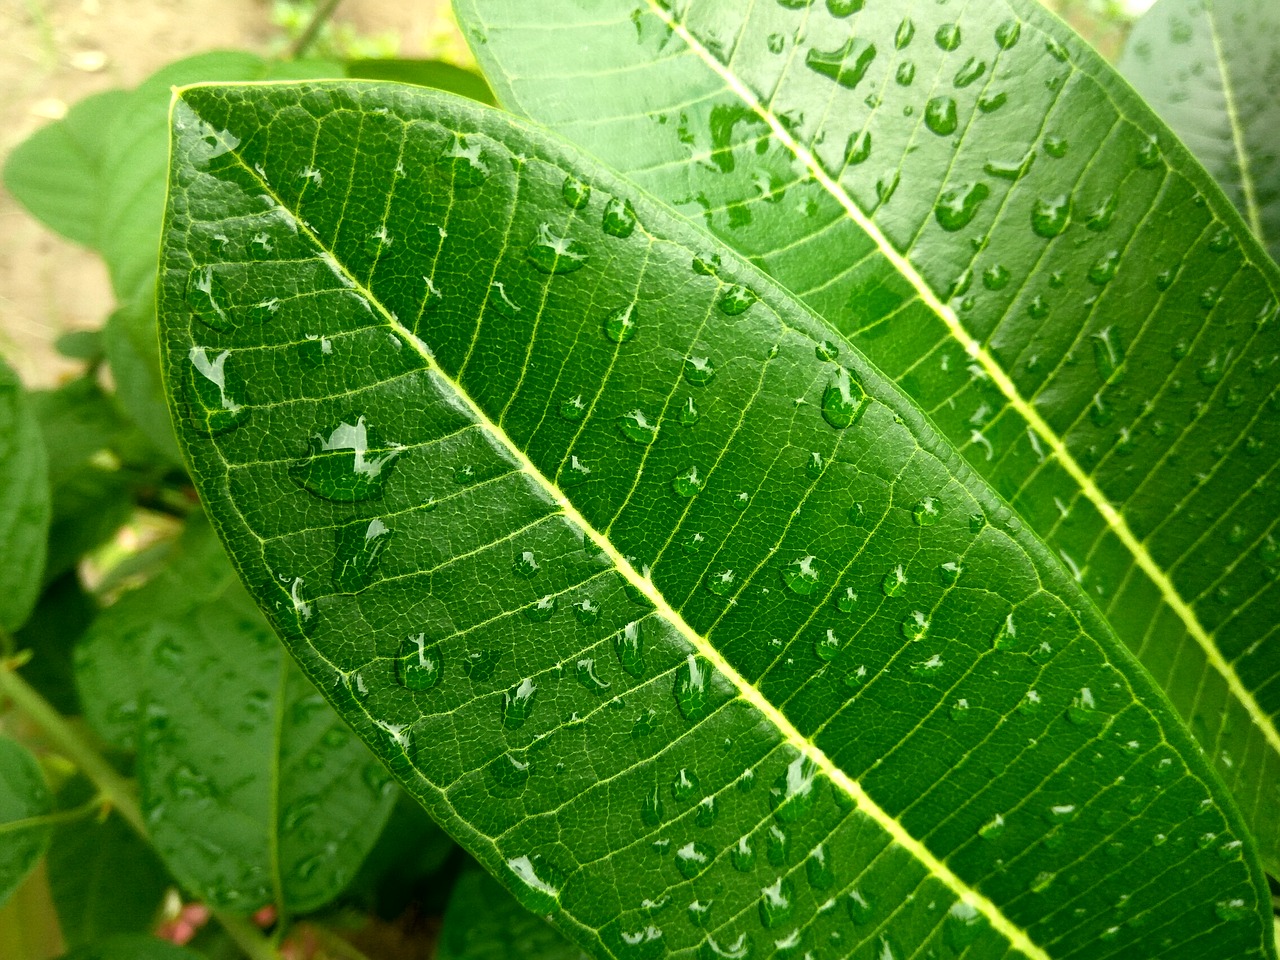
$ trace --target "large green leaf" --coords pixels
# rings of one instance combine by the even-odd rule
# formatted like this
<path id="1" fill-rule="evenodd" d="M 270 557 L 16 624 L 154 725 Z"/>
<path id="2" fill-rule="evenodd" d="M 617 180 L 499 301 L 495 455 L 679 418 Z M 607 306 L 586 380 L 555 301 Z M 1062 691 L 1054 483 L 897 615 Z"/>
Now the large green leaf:
<path id="1" fill-rule="evenodd" d="M 595 953 L 640 958 L 696 948 L 706 955 L 810 949 L 911 954 L 968 946 L 970 956 L 1271 956 L 1269 904 L 1244 823 L 1170 708 L 1070 577 L 891 382 L 763 275 L 574 149 L 483 107 L 406 86 L 348 83 L 195 87 L 178 91 L 159 306 L 166 384 L 197 485 L 242 576 L 312 678 L 406 785 L 522 901 Z"/>
<path id="2" fill-rule="evenodd" d="M 195 521 L 164 571 L 102 613 L 77 649 L 77 678 L 87 720 L 112 745 L 136 749 L 141 799 L 151 839 L 175 878 L 212 905 L 246 913 L 271 902 L 292 913 L 316 909 L 341 892 L 377 839 L 395 800 L 389 776 L 337 717 L 283 651 L 239 583 L 207 526 Z"/>
<path id="3" fill-rule="evenodd" d="M 502 102 L 575 139 L 705 225 L 800 296 L 902 388 L 1049 545 L 1167 692 L 1240 802 L 1272 870 L 1280 873 L 1280 487 L 1279 275 L 1210 178 L 1108 65 L 1033 0 L 918 5 L 710 0 L 695 3 L 461 0 L 458 9 Z"/>
<path id="4" fill-rule="evenodd" d="M 30 615 L 40 593 L 47 552 L 47 540 L 51 518 L 51 499 L 46 450 L 40 429 L 28 397 L 16 375 L 4 361 L 0 359 L 0 559 L 0 630 L 12 631 L 21 626 Z"/>
<path id="5" fill-rule="evenodd" d="M 1271 0 L 1161 0 L 1136 23 L 1117 67 L 1179 135 L 1220 184 L 1275 260 L 1280 258 L 1280 144 L 1275 133 L 1280 124 L 1280 7 Z"/>
<path id="6" fill-rule="evenodd" d="M 435 960 L 577 960 L 584 955 L 570 944 L 542 919 L 529 913 L 486 873 L 474 867 L 461 874 L 455 884 L 443 922 Z"/>
<path id="7" fill-rule="evenodd" d="M 52 830 L 48 818 L 52 806 L 51 798 L 38 762 L 25 747 L 13 740 L 0 735 L 0 906 L 7 900 L 48 848 Z"/>

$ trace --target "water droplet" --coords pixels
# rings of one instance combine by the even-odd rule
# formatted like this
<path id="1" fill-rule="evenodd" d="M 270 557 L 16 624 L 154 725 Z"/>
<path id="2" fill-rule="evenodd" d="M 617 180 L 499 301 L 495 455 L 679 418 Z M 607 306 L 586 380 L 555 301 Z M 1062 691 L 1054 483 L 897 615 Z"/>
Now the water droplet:
<path id="1" fill-rule="evenodd" d="M 828 853 L 824 844 L 820 844 L 811 851 L 806 861 L 806 872 L 809 883 L 814 889 L 822 891 L 830 889 L 835 884 L 835 873 Z"/>
<path id="2" fill-rule="evenodd" d="M 1071 214 L 1071 199 L 1066 195 L 1060 195 L 1055 197 L 1038 199 L 1032 208 L 1032 224 L 1034 232 L 1043 238 L 1050 239 L 1058 237 L 1066 230 Z"/>
<path id="3" fill-rule="evenodd" d="M 633 339 L 638 331 L 638 322 L 636 305 L 632 303 L 609 314 L 603 322 L 603 330 L 607 338 L 615 344 L 623 344 Z"/>
<path id="4" fill-rule="evenodd" d="M 596 694 L 602 694 L 610 688 L 610 684 L 599 677 L 595 671 L 595 658 L 584 657 L 577 660 L 575 667 L 575 675 L 580 684 L 589 691 Z"/>
<path id="5" fill-rule="evenodd" d="M 500 659 L 500 653 L 495 650 L 480 650 L 476 651 L 468 651 L 462 659 L 462 668 L 465 675 L 474 682 L 481 683 L 487 682 L 492 676 Z"/>
<path id="6" fill-rule="evenodd" d="M 994 840 L 999 838 L 1005 831 L 1005 820 L 1001 814 L 996 814 L 991 820 L 979 828 L 978 833 L 981 838 L 985 840 Z"/>
<path id="7" fill-rule="evenodd" d="M 1086 228 L 1094 232 L 1103 232 L 1109 229 L 1113 221 L 1118 208 L 1118 198 L 1117 194 L 1112 194 L 1102 200 L 1098 205 L 1089 215 L 1086 221 Z"/>
<path id="8" fill-rule="evenodd" d="M 714 379 L 716 372 L 715 365 L 709 357 L 689 355 L 685 358 L 683 372 L 687 381 L 696 386 L 706 386 Z"/>
<path id="9" fill-rule="evenodd" d="M 705 902 L 695 900 L 688 905 L 687 912 L 691 923 L 698 927 L 706 927 L 710 925 L 711 912 L 714 901 Z"/>
<path id="10" fill-rule="evenodd" d="M 209 436 L 218 436 L 238 427 L 248 415 L 248 409 L 241 403 L 233 382 L 229 383 L 226 364 L 232 353 L 226 349 L 210 360 L 206 347 L 192 346 L 188 355 L 191 365 L 187 379 L 189 419 L 196 431 Z"/>
<path id="11" fill-rule="evenodd" d="M 540 225 L 537 237 L 530 244 L 526 253 L 527 259 L 539 270 L 548 274 L 565 274 L 573 272 L 584 266 L 588 258 L 588 248 L 583 242 L 568 236 L 557 236 L 551 232 L 551 226 L 545 223 Z"/>
<path id="12" fill-rule="evenodd" d="M 1223 922 L 1232 922 L 1244 919 L 1252 913 L 1248 908 L 1244 899 L 1240 898 L 1232 898 L 1226 900 L 1218 901 L 1215 906 L 1215 913 Z"/>
<path id="13" fill-rule="evenodd" d="M 881 584 L 882 591 L 886 597 L 895 597 L 902 593 L 908 583 L 904 566 L 900 564 L 884 575 Z"/>
<path id="14" fill-rule="evenodd" d="M 584 597 L 571 605 L 576 618 L 585 625 L 594 624 L 599 618 L 601 608 L 599 604 L 588 597 Z"/>
<path id="15" fill-rule="evenodd" d="M 672 783 L 672 794 L 679 803 L 687 803 L 693 800 L 701 791 L 700 780 L 694 772 L 686 768 L 681 768 L 677 773 Z"/>
<path id="16" fill-rule="evenodd" d="M 628 238 L 634 231 L 637 224 L 637 219 L 635 211 L 630 201 L 612 197 L 605 206 L 602 219 L 602 228 L 605 233 L 615 238 L 622 239 Z"/>
<path id="17" fill-rule="evenodd" d="M 641 678 L 645 672 L 643 628 L 640 621 L 633 621 L 615 636 L 615 650 L 620 664 L 627 673 L 636 678 Z"/>
<path id="18" fill-rule="evenodd" d="M 837 608 L 841 613 L 848 614 L 852 613 L 856 607 L 858 600 L 858 595 L 852 587 L 845 587 L 837 592 L 835 604 Z"/>
<path id="19" fill-rule="evenodd" d="M 925 126 L 935 134 L 941 136 L 948 136 L 954 133 L 958 128 L 957 103 L 951 96 L 939 96 L 931 99 L 926 105 L 925 118 Z"/>
<path id="20" fill-rule="evenodd" d="M 695 807 L 694 819 L 695 825 L 705 829 L 713 825 L 718 813 L 715 795 L 703 797 Z"/>
<path id="21" fill-rule="evenodd" d="M 1067 711 L 1068 720 L 1078 726 L 1086 726 L 1090 727 L 1100 725 L 1106 717 L 1096 709 L 1095 700 L 1090 688 L 1084 687 L 1073 700 Z"/>
<path id="22" fill-rule="evenodd" d="M 517 900 L 529 911 L 541 917 L 557 911 L 559 905 L 559 894 L 564 881 L 562 872 L 539 855 L 511 858 L 506 863 L 514 882 L 510 884 Z"/>
<path id="23" fill-rule="evenodd" d="M 700 474 L 696 466 L 692 466 L 679 473 L 673 478 L 672 485 L 674 492 L 682 498 L 690 498 L 700 493 L 705 484 L 705 480 Z"/>
<path id="24" fill-rule="evenodd" d="M 993 636 L 992 644 L 994 649 L 1005 650 L 1012 650 L 1019 646 L 1017 626 L 1013 614 L 1009 613 L 1006 617 L 997 627 Z"/>
<path id="25" fill-rule="evenodd" d="M 665 818 L 665 809 L 661 797 L 661 793 L 656 783 L 652 790 L 643 797 L 641 804 L 641 819 L 644 824 L 651 827 L 659 825 Z"/>
<path id="26" fill-rule="evenodd" d="M 953 79 L 953 85 L 959 89 L 966 88 L 985 75 L 988 64 L 984 61 L 971 56 L 957 72 Z"/>
<path id="27" fill-rule="evenodd" d="M 1019 42 L 1021 31 L 1021 22 L 1015 19 L 1011 19 L 1002 22 L 996 29 L 995 34 L 996 43 L 1003 50 L 1011 49 Z"/>
<path id="28" fill-rule="evenodd" d="M 869 401 L 861 385 L 850 377 L 848 370 L 842 367 L 837 367 L 823 394 L 822 408 L 823 416 L 831 426 L 837 429 L 847 428 L 859 420 L 869 405 Z"/>
<path id="29" fill-rule="evenodd" d="M 736 870 L 744 873 L 749 872 L 754 868 L 756 861 L 756 854 L 749 835 L 743 835 L 731 852 L 731 861 Z"/>
<path id="30" fill-rule="evenodd" d="M 783 579 L 785 584 L 791 592 L 799 596 L 810 596 L 819 585 L 821 573 L 821 567 L 816 557 L 812 556 L 806 556 L 795 560 L 786 566 L 783 572 Z"/>
<path id="31" fill-rule="evenodd" d="M 562 191 L 562 196 L 566 204 L 573 210 L 580 210 L 588 205 L 591 194 L 591 187 L 575 177 L 568 175 L 563 182 Z"/>
<path id="32" fill-rule="evenodd" d="M 1211 252 L 1218 253 L 1224 253 L 1231 249 L 1234 245 L 1235 241 L 1233 236 L 1228 228 L 1224 227 L 1217 231 L 1211 239 L 1208 245 Z"/>
<path id="33" fill-rule="evenodd" d="M 1220 382 L 1224 374 L 1224 367 L 1221 357 L 1216 353 L 1197 369 L 1197 377 L 1205 386 L 1214 386 Z"/>
<path id="34" fill-rule="evenodd" d="M 692 397 L 687 397 L 681 406 L 680 411 L 680 420 L 683 426 L 691 426 L 697 422 L 700 417 L 700 413 Z"/>
<path id="35" fill-rule="evenodd" d="M 706 583 L 709 590 L 714 594 L 721 597 L 730 595 L 737 586 L 737 578 L 735 572 L 731 569 L 726 569 L 716 573 L 708 574 Z"/>
<path id="36" fill-rule="evenodd" d="M 761 889 L 761 897 L 759 903 L 761 922 L 768 929 L 772 929 L 788 921 L 792 917 L 794 906 L 793 902 L 794 896 L 790 881 L 784 877 L 778 877 L 772 885 Z"/>
<path id="37" fill-rule="evenodd" d="M 874 907 L 872 901 L 858 889 L 854 888 L 848 894 L 846 899 L 848 912 L 851 920 L 857 925 L 864 925 L 870 922 L 874 914 Z"/>
<path id="38" fill-rule="evenodd" d="M 438 163 L 452 175 L 455 189 L 472 189 L 484 183 L 490 172 L 480 143 L 470 144 L 465 136 L 455 135 L 451 144 L 441 154 Z"/>
<path id="39" fill-rule="evenodd" d="M 766 858 L 770 865 L 777 867 L 786 865 L 790 858 L 791 843 L 790 836 L 782 828 L 775 824 L 771 824 L 766 831 Z"/>
<path id="40" fill-rule="evenodd" d="M 502 712 L 503 724 L 510 729 L 518 729 L 524 724 L 532 710 L 538 686 L 530 678 L 526 678 L 503 695 Z"/>
<path id="41" fill-rule="evenodd" d="M 1089 281 L 1098 286 L 1105 285 L 1115 278 L 1119 266 L 1120 254 L 1119 250 L 1111 250 L 1101 255 L 1090 268 L 1088 275 Z"/>
<path id="42" fill-rule="evenodd" d="M 825 662 L 832 662 L 838 655 L 841 648 L 841 642 L 833 629 L 828 629 L 815 641 L 815 651 L 819 658 Z"/>
<path id="43" fill-rule="evenodd" d="M 806 756 L 800 755 L 791 762 L 784 773 L 779 776 L 770 790 L 770 800 L 774 815 L 783 824 L 793 823 L 809 813 L 816 797 L 815 780 L 817 769 L 816 764 Z"/>
<path id="44" fill-rule="evenodd" d="M 840 18 L 844 18 L 862 10 L 864 5 L 864 0 L 826 0 L 826 5 L 829 12 L 833 17 Z"/>
<path id="45" fill-rule="evenodd" d="M 366 524 L 363 521 L 338 528 L 335 532 L 336 545 L 334 567 L 334 585 L 339 592 L 355 593 L 369 586 L 384 549 L 388 545 L 392 531 L 379 519 L 375 519 Z"/>
<path id="46" fill-rule="evenodd" d="M 532 551 L 525 550 L 519 553 L 516 557 L 513 564 L 513 572 L 520 577 L 527 579 L 531 578 L 536 575 L 540 568 L 535 555 Z"/>
<path id="47" fill-rule="evenodd" d="M 1044 141 L 1044 148 L 1046 153 L 1053 158 L 1060 159 L 1066 156 L 1069 151 L 1069 141 L 1061 136 L 1053 135 L 1048 135 Z"/>
<path id="48" fill-rule="evenodd" d="M 525 614 L 530 621 L 537 623 L 543 623 L 549 621 L 553 616 L 557 606 L 557 598 L 551 594 L 547 594 L 530 606 L 525 608 Z"/>
<path id="49" fill-rule="evenodd" d="M 901 633 L 909 641 L 921 641 L 927 636 L 931 622 L 929 617 L 923 611 L 917 610 L 910 613 L 900 624 Z"/>
<path id="50" fill-rule="evenodd" d="M 638 444 L 647 445 L 653 443 L 658 434 L 658 425 L 649 421 L 643 411 L 637 409 L 623 415 L 618 421 L 621 432 L 630 440 Z"/>
<path id="51" fill-rule="evenodd" d="M 487 765 L 486 769 L 491 781 L 491 791 L 497 796 L 510 799 L 519 796 L 527 785 L 531 772 L 531 765 L 525 758 L 523 752 L 508 752 L 496 758 Z"/>
<path id="52" fill-rule="evenodd" d="M 909 19 L 904 19 L 899 25 L 895 34 L 895 49 L 902 50 L 909 46 L 913 39 L 916 31 L 913 21 Z"/>
<path id="53" fill-rule="evenodd" d="M 941 516 L 940 501 L 935 497 L 925 497 L 912 508 L 912 516 L 917 525 L 924 527 L 934 525 Z"/>
<path id="54" fill-rule="evenodd" d="M 964 901 L 957 901 L 948 911 L 945 922 L 944 935 L 948 945 L 955 953 L 960 954 L 977 939 L 988 928 L 989 923 L 974 906 Z"/>
<path id="55" fill-rule="evenodd" d="M 935 34 L 935 42 L 940 49 L 946 52 L 954 52 L 962 43 L 962 32 L 958 23 L 948 23 L 940 26 Z"/>
<path id="56" fill-rule="evenodd" d="M 1144 169 L 1154 169 L 1160 166 L 1163 161 L 1162 152 L 1158 137 L 1152 133 L 1146 140 L 1139 149 L 1137 156 L 1138 166 Z"/>
<path id="57" fill-rule="evenodd" d="M 703 843 L 695 841 L 689 843 L 678 849 L 675 854 L 676 865 L 682 875 L 689 880 L 695 879 L 710 865 L 714 857 L 714 852 L 711 847 Z"/>
<path id="58" fill-rule="evenodd" d="M 577 396 L 572 398 L 564 400 L 560 405 L 560 413 L 563 418 L 571 422 L 576 422 L 581 420 L 585 415 L 587 408 L 581 396 Z"/>
<path id="59" fill-rule="evenodd" d="M 984 165 L 984 169 L 987 174 L 1005 180 L 1016 181 L 1026 176 L 1030 171 L 1037 155 L 1034 151 L 1029 151 L 1022 159 L 1015 161 L 989 161 Z"/>
<path id="60" fill-rule="evenodd" d="M 749 960 L 754 951 L 754 944 L 746 933 L 741 933 L 736 938 L 730 939 L 733 934 L 724 934 L 722 940 L 708 934 L 699 951 L 699 960 Z"/>
<path id="61" fill-rule="evenodd" d="M 728 316 L 735 317 L 742 314 L 758 301 L 758 295 L 748 287 L 739 284 L 735 284 L 726 288 L 717 301 L 720 311 Z"/>
<path id="62" fill-rule="evenodd" d="M 845 157 L 846 165 L 855 166 L 863 163 L 870 157 L 873 144 L 872 133 L 868 130 L 864 130 L 858 133 L 851 134 L 846 146 Z"/>
<path id="63" fill-rule="evenodd" d="M 402 641 L 396 664 L 396 675 L 399 682 L 407 689 L 417 692 L 429 691 L 438 684 L 443 674 L 443 659 L 438 645 L 427 645 L 425 633 L 408 636 Z"/>
<path id="64" fill-rule="evenodd" d="M 955 187 L 943 193 L 935 206 L 935 216 L 940 226 L 951 232 L 959 231 L 970 224 L 989 195 L 989 189 L 984 182 L 976 182 Z"/>
<path id="65" fill-rule="evenodd" d="M 199 319 L 208 326 L 220 332 L 227 332 L 235 326 L 235 321 L 229 312 L 228 299 L 220 274 L 213 266 L 192 267 L 188 275 L 185 290 L 185 295 L 188 305 Z"/>
<path id="66" fill-rule="evenodd" d="M 810 69 L 851 90 L 857 87 L 864 77 L 876 56 L 876 47 L 859 37 L 851 37 L 840 49 L 829 52 L 823 52 L 813 48 L 808 51 L 805 62 Z"/>
<path id="67" fill-rule="evenodd" d="M 880 205 L 886 204 L 892 197 L 896 191 L 900 183 L 900 171 L 896 170 L 890 174 L 877 180 L 876 187 L 877 200 Z"/>
<path id="68" fill-rule="evenodd" d="M 704 658 L 691 654 L 677 670 L 674 691 L 674 695 L 681 713 L 691 722 L 697 722 L 709 713 L 712 705 L 710 683 L 711 667 Z"/>

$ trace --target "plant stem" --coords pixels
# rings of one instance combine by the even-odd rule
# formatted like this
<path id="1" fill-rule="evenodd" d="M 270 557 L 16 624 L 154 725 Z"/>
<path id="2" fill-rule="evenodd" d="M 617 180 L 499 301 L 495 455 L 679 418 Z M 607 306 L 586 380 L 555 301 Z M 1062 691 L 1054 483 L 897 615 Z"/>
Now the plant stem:
<path id="1" fill-rule="evenodd" d="M 288 55 L 289 59 L 298 59 L 305 55 L 314 43 L 324 25 L 333 15 L 341 0 L 320 0 L 308 24 L 292 45 Z"/>
<path id="2" fill-rule="evenodd" d="M 98 795 L 80 806 L 68 809 L 8 822 L 0 825 L 0 835 L 39 827 L 54 826 L 79 820 L 97 812 L 102 812 L 109 803 L 104 796 Z"/>
<path id="3" fill-rule="evenodd" d="M 79 770 L 93 782 L 99 794 L 94 803 L 107 802 L 145 842 L 151 843 L 139 803 L 129 782 L 50 705 L 41 695 L 16 673 L 16 665 L 10 661 L 0 662 L 0 695 L 8 698 L 20 712 L 39 728 L 53 746 L 76 765 Z M 262 932 L 247 919 L 230 915 L 218 910 L 211 910 L 212 916 L 250 960 L 279 960 L 279 955 Z"/>

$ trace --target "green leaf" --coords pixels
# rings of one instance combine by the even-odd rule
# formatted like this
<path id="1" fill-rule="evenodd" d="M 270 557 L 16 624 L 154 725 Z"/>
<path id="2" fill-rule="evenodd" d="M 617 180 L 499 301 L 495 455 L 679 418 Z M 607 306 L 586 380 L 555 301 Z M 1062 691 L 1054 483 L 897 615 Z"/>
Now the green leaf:
<path id="1" fill-rule="evenodd" d="M 1161 0 L 1136 23 L 1117 67 L 1213 175 L 1274 259 L 1280 259 L 1280 156 L 1274 131 L 1280 126 L 1280 8 L 1268 0 Z"/>
<path id="2" fill-rule="evenodd" d="M 521 2 L 462 0 L 458 12 L 503 103 L 569 136 L 702 224 L 807 302 L 904 390 L 1047 544 L 1166 691 L 1242 807 L 1271 870 L 1280 868 L 1280 530 L 1276 468 L 1280 453 L 1279 274 L 1207 174 L 1109 66 L 1034 0 L 919 7 L 826 3 L 643 3 Z"/>
<path id="3" fill-rule="evenodd" d="M 395 800 L 389 777 L 286 656 L 239 583 L 207 525 L 195 520 L 166 568 L 144 586 L 125 596 L 101 614 L 77 650 L 77 679 L 87 720 L 100 735 L 115 746 L 136 749 L 141 801 L 153 843 L 175 877 L 211 906 L 248 913 L 270 902 L 293 914 L 317 909 L 343 890 L 376 840 Z"/>
<path id="4" fill-rule="evenodd" d="M 192 950 L 149 936 L 133 934 L 127 934 L 109 937 L 98 943 L 77 949 L 66 955 L 63 960 L 201 960 L 202 955 Z"/>
<path id="5" fill-rule="evenodd" d="M 0 359 L 0 505 L 0 596 L 0 630 L 13 631 L 27 620 L 39 596 L 45 564 L 51 511 L 47 456 L 41 433 L 28 396 L 12 369 Z"/>
<path id="6" fill-rule="evenodd" d="M 103 157 L 110 142 L 108 134 L 129 100 L 129 93 L 119 90 L 110 90 L 87 97 L 73 105 L 64 118 L 46 125 L 16 147 L 5 162 L 3 173 L 4 186 L 32 215 L 60 234 L 87 247 L 98 249 L 101 239 L 100 216 L 104 186 Z"/>
<path id="7" fill-rule="evenodd" d="M 57 826 L 49 849 L 47 864 L 49 883 L 64 940 L 71 949 L 91 944 L 115 934 L 146 932 L 156 921 L 170 878 L 152 850 L 118 815 L 112 814 L 107 819 L 83 818 Z"/>
<path id="8" fill-rule="evenodd" d="M 424 892 L 434 896 L 448 893 L 443 884 L 429 884 L 424 882 L 442 869 L 448 859 L 457 849 L 451 838 L 440 829 L 417 801 L 401 790 L 397 790 L 396 801 L 379 838 L 344 893 L 344 901 L 354 900 L 384 919 L 391 920 L 402 915 L 412 902 L 419 901 Z M 430 903 L 419 907 L 431 913 Z"/>
<path id="9" fill-rule="evenodd" d="M 199 491 L 246 582 L 313 680 L 431 813 L 522 901 L 594 953 L 630 957 L 830 943 L 842 954 L 923 954 L 956 942 L 988 954 L 1271 956 L 1270 905 L 1245 825 L 1177 718 L 1072 579 L 889 380 L 764 275 L 583 155 L 542 132 L 460 99 L 393 84 L 199 86 L 178 91 L 159 306 L 166 385 Z M 264 262 L 251 241 L 263 231 L 276 251 Z"/>
<path id="10" fill-rule="evenodd" d="M 346 65 L 346 75 L 351 78 L 400 82 L 437 89 L 467 97 L 476 101 L 492 105 L 495 101 L 493 94 L 483 77 L 475 72 L 442 61 L 392 58 L 388 59 L 365 59 L 349 61 Z"/>
<path id="11" fill-rule="evenodd" d="M 49 844 L 51 828 L 45 817 L 51 812 L 51 798 L 38 762 L 25 747 L 11 739 L 0 737 L 0 906 L 8 899 L 43 855 Z"/>
<path id="12" fill-rule="evenodd" d="M 530 913 L 485 872 L 475 867 L 463 872 L 455 884 L 443 922 L 436 954 L 437 960 L 576 960 L 584 955 L 569 943 L 541 918 Z"/>
<path id="13" fill-rule="evenodd" d="M 58 712 L 68 715 L 79 715 L 80 709 L 75 687 L 72 660 L 74 646 L 85 632 L 97 613 L 97 601 L 82 585 L 77 571 L 71 570 L 64 573 L 47 586 L 29 620 L 14 636 L 16 650 L 30 652 L 31 659 L 20 668 L 20 675 L 37 690 Z"/>
<path id="14" fill-rule="evenodd" d="M 119 308 L 109 316 L 103 334 L 103 341 L 116 386 L 116 398 L 125 412 L 167 462 L 180 466 L 182 462 L 165 402 L 156 345 L 155 308 L 154 293 L 148 290 L 135 301 Z"/>

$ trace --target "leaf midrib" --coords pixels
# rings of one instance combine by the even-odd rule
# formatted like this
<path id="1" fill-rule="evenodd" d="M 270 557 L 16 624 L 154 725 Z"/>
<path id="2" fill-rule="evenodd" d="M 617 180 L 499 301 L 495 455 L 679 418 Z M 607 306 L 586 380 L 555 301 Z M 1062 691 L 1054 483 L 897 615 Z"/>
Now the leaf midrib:
<path id="1" fill-rule="evenodd" d="M 622 576 L 650 602 L 657 613 L 665 618 L 701 657 L 734 686 L 740 698 L 753 707 L 778 730 L 786 742 L 852 799 L 856 806 L 955 895 L 982 915 L 1015 949 L 1032 960 L 1052 960 L 1051 956 L 1030 938 L 1028 933 L 1008 918 L 995 903 L 956 875 L 951 869 L 874 800 L 826 754 L 802 734 L 781 711 L 727 661 L 717 648 L 687 623 L 647 577 L 642 576 L 604 534 L 587 521 L 553 480 L 548 479 L 498 424 L 492 420 L 461 385 L 440 367 L 429 347 L 415 333 L 403 325 L 346 266 L 296 211 L 291 211 L 300 231 L 340 270 L 352 288 L 382 317 L 390 331 L 414 347 L 427 369 L 450 388 L 482 429 L 489 431 L 518 466 L 549 496 L 568 521 L 583 531 Z M 224 142 L 228 155 L 284 209 L 290 209 L 284 200 L 256 169 L 241 156 L 237 146 Z M 234 86 L 272 86 L 269 81 Z M 175 91 L 175 101 L 181 98 L 185 88 Z"/>
<path id="2" fill-rule="evenodd" d="M 940 319 L 951 336 L 991 379 L 1009 403 L 1040 438 L 1131 555 L 1204 653 L 1207 662 L 1223 679 L 1232 694 L 1263 733 L 1270 748 L 1280 754 L 1280 730 L 1262 708 L 1215 643 L 1213 637 L 1118 509 L 1111 503 L 1032 404 L 1023 397 L 1009 375 L 988 350 L 963 327 L 957 314 L 940 299 L 916 268 L 895 247 L 838 182 L 832 179 L 811 151 L 798 142 L 740 78 L 727 67 L 656 0 L 644 0 L 651 12 L 686 43 L 690 50 L 724 81 L 727 87 L 770 128 L 773 134 L 845 211 L 849 218 L 868 235 L 879 251 L 910 284 L 921 301 Z M 1234 131 L 1237 124 L 1235 112 L 1230 110 Z"/>

